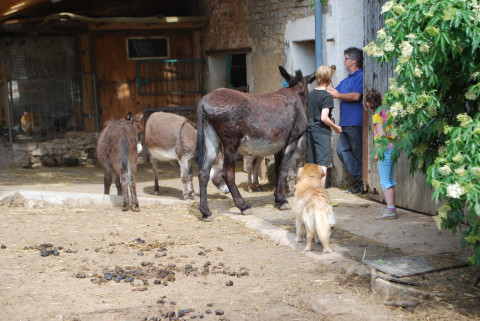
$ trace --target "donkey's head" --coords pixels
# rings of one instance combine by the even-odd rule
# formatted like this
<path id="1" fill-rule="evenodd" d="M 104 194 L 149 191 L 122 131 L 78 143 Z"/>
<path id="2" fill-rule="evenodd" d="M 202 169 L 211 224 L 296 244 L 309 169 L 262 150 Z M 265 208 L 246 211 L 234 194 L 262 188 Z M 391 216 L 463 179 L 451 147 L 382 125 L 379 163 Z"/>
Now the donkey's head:
<path id="1" fill-rule="evenodd" d="M 137 151 L 139 155 L 143 150 L 141 140 L 140 134 L 144 131 L 143 112 L 139 112 L 139 113 L 133 116 L 131 112 L 128 112 L 126 116 L 125 115 L 125 120 L 132 123 L 137 137 Z"/>
<path id="2" fill-rule="evenodd" d="M 140 112 L 133 116 L 131 112 L 128 112 L 125 117 L 125 120 L 128 121 L 132 122 L 132 123 L 134 126 L 136 134 L 138 134 L 144 131 L 143 114 L 143 112 Z"/>
<path id="3" fill-rule="evenodd" d="M 315 80 L 315 73 L 313 73 L 307 76 L 303 77 L 302 73 L 299 69 L 295 71 L 295 76 L 290 75 L 285 69 L 284 67 L 280 66 L 279 65 L 279 70 L 283 78 L 287 81 L 288 87 L 293 87 L 298 84 L 301 83 L 305 82 L 304 84 L 305 86 L 311 83 Z"/>
<path id="4" fill-rule="evenodd" d="M 212 182 L 218 189 L 224 193 L 228 193 L 229 189 L 222 175 L 223 171 L 224 155 L 222 150 L 220 150 L 216 158 L 210 171 L 210 178 Z"/>
<path id="5" fill-rule="evenodd" d="M 287 81 L 289 89 L 296 86 L 297 92 L 301 99 L 305 110 L 308 98 L 309 92 L 308 88 L 308 84 L 312 83 L 315 79 L 315 72 L 307 76 L 303 77 L 302 73 L 299 69 L 295 71 L 295 76 L 290 75 L 282 66 L 278 66 L 282 77 Z"/>

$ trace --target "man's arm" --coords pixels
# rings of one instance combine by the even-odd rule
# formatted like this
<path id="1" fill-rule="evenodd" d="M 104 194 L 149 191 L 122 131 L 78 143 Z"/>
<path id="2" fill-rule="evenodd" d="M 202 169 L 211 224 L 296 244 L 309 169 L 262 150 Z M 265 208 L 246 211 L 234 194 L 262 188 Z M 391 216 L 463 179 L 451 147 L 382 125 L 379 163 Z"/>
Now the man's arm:
<path id="1" fill-rule="evenodd" d="M 333 98 L 340 99 L 346 101 L 359 101 L 362 99 L 362 95 L 358 93 L 354 92 L 346 93 L 343 94 L 338 92 L 336 89 L 332 88 L 327 88 L 327 92 L 331 94 Z"/>

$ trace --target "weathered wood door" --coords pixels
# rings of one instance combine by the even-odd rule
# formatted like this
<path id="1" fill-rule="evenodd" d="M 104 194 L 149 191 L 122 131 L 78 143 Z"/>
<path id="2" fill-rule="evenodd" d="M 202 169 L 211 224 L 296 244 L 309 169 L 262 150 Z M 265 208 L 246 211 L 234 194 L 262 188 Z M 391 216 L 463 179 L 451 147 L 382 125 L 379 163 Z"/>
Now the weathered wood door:
<path id="1" fill-rule="evenodd" d="M 202 95 L 195 93 L 166 92 L 149 94 L 140 93 L 137 78 L 138 73 L 137 60 L 127 59 L 127 41 L 128 37 L 165 37 L 169 39 L 169 59 L 200 59 L 200 32 L 192 30 L 127 30 L 124 31 L 95 32 L 93 41 L 95 49 L 97 91 L 100 115 L 100 125 L 102 129 L 106 121 L 114 119 L 121 119 L 129 112 L 136 113 L 146 109 L 170 107 L 195 106 Z M 170 70 L 165 73 L 175 72 Z M 182 78 L 182 84 L 186 81 Z"/>
<path id="2" fill-rule="evenodd" d="M 435 214 L 436 208 L 438 207 L 432 199 L 432 189 L 426 183 L 425 175 L 420 172 L 416 172 L 412 177 L 409 172 L 409 162 L 405 155 L 402 154 L 395 166 L 395 178 L 397 185 L 396 205 L 400 207 L 407 208 L 416 211 L 431 214 Z M 374 198 L 384 202 L 385 199 L 380 182 L 378 171 L 378 165 L 372 161 L 373 142 L 372 111 L 364 111 L 364 126 L 368 126 L 368 129 L 364 128 L 364 146 L 368 146 L 368 150 L 364 158 L 364 178 L 367 177 L 368 193 Z M 373 61 L 371 57 L 364 55 L 364 93 L 373 88 L 377 89 L 383 94 L 388 88 L 389 84 L 388 79 L 394 77 L 393 64 L 389 64 L 382 67 L 377 63 Z M 366 45 L 375 38 L 378 30 L 384 26 L 383 16 L 381 13 L 381 6 L 387 1 L 383 0 L 380 4 L 377 0 L 364 0 L 364 45 Z M 367 148 L 364 148 L 365 153 Z"/>

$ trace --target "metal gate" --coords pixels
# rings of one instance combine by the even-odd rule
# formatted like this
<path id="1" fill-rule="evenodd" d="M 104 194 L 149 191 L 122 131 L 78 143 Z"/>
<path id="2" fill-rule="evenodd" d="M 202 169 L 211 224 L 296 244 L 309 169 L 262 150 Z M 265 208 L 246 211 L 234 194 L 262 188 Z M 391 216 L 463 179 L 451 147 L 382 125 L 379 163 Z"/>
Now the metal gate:
<path id="1" fill-rule="evenodd" d="M 190 59 L 182 60 L 174 59 L 172 60 L 139 60 L 137 63 L 137 84 L 139 95 L 183 94 L 196 93 L 202 94 L 201 73 L 201 59 Z"/>

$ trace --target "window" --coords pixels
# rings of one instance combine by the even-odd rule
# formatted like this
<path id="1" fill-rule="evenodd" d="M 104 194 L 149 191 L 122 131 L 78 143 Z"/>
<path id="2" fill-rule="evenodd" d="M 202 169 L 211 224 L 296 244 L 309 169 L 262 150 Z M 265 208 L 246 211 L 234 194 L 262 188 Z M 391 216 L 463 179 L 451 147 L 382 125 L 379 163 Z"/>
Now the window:
<path id="1" fill-rule="evenodd" d="M 164 59 L 169 58 L 169 43 L 168 38 L 162 37 L 144 37 L 140 38 L 127 38 L 127 59 L 131 60 L 154 59 Z"/>

